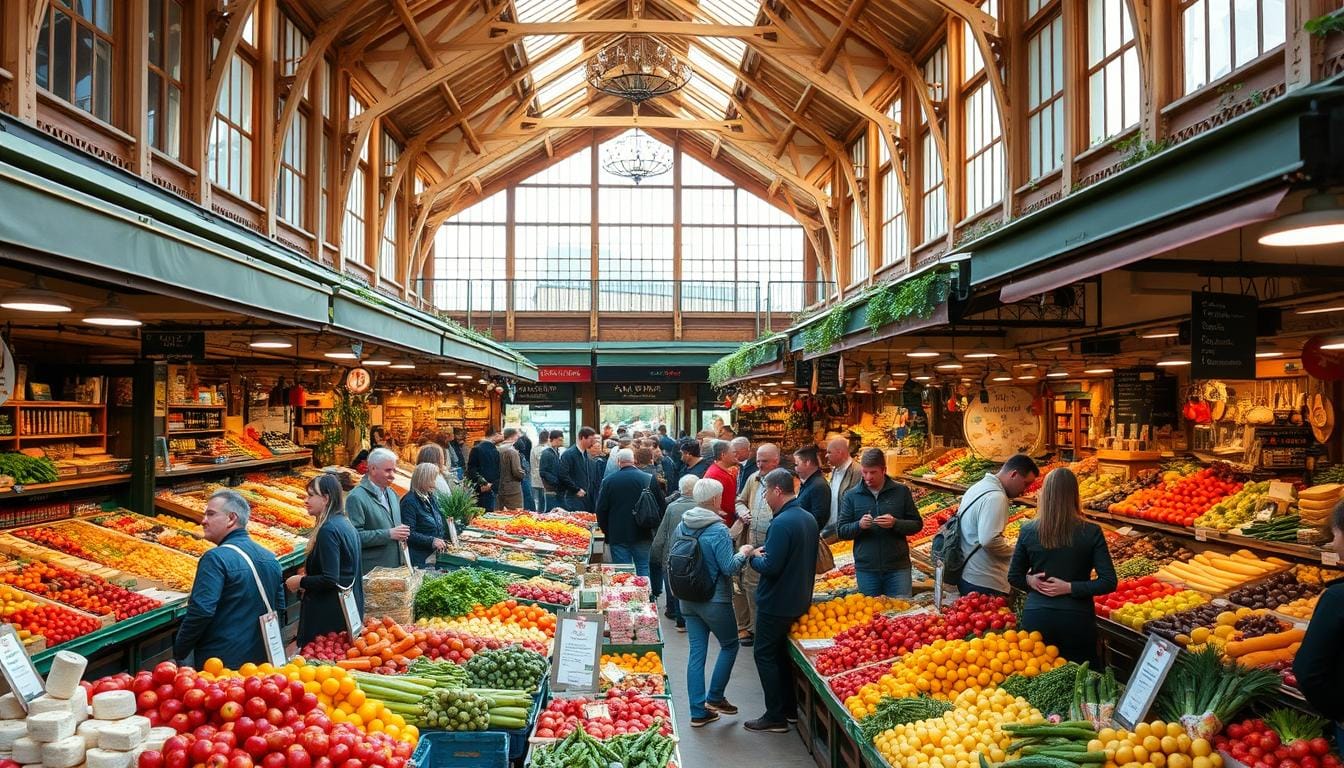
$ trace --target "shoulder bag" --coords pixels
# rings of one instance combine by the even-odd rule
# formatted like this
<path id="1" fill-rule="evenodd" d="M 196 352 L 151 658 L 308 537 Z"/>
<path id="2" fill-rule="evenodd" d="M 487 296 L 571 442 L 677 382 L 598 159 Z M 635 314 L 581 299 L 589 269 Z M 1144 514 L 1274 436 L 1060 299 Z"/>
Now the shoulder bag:
<path id="1" fill-rule="evenodd" d="M 224 544 L 223 547 L 237 552 L 244 560 L 252 574 L 259 594 L 266 609 L 266 613 L 259 617 L 260 627 L 266 650 L 268 661 L 274 666 L 279 667 L 284 665 L 287 661 L 278 615 L 270 602 L 251 557 L 241 548 L 233 544 Z"/>

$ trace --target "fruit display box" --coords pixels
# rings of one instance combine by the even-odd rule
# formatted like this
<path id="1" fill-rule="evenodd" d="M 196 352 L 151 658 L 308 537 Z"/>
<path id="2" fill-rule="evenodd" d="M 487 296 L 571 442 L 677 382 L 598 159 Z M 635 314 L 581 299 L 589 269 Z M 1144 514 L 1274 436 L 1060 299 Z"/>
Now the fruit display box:
<path id="1" fill-rule="evenodd" d="M 669 737 L 675 744 L 680 742 L 680 733 L 677 723 L 675 703 L 669 693 L 668 694 L 660 696 L 645 696 L 641 698 L 661 703 L 666 706 L 668 713 L 667 717 L 671 730 Z M 605 694 L 599 694 L 576 692 L 556 692 L 549 700 L 556 700 L 591 699 L 593 704 L 605 703 L 606 699 Z M 536 732 L 540 727 L 541 720 L 539 716 L 533 720 L 531 732 L 526 742 L 534 745 L 555 743 L 563 737 L 547 737 L 537 736 Z M 642 726 L 636 730 L 643 730 Z"/>
<path id="2" fill-rule="evenodd" d="M 137 591 L 150 590 L 178 592 L 181 591 L 159 580 L 109 567 L 102 564 L 50 549 L 18 538 L 8 533 L 0 534 L 0 554 L 27 560 L 36 560 L 99 576 L 109 581 Z"/>
<path id="3" fill-rule="evenodd" d="M 409 764 L 417 768 L 507 768 L 510 762 L 508 751 L 508 739 L 506 735 L 496 732 L 454 732 L 428 731 L 422 734 Z"/>

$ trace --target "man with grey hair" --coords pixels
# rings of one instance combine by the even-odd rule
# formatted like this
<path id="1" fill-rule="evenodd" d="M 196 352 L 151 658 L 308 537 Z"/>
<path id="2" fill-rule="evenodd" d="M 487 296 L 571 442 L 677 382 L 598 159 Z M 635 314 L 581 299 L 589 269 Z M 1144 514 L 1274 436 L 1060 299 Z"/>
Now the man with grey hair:
<path id="1" fill-rule="evenodd" d="M 713 479 L 719 482 L 725 490 L 721 501 L 721 520 L 728 526 L 735 542 L 741 534 L 742 526 L 737 524 L 735 506 L 735 490 L 737 486 L 736 474 L 739 470 L 735 454 L 726 440 L 710 440 L 704 455 L 710 463 L 704 474 L 704 479 Z"/>
<path id="2" fill-rule="evenodd" d="M 835 437 L 828 442 L 826 449 L 827 458 L 831 468 L 831 473 L 828 480 L 831 497 L 831 510 L 835 513 L 831 520 L 821 533 L 822 537 L 831 540 L 835 537 L 838 512 L 841 505 L 841 500 L 848 491 L 859 484 L 862 479 L 862 474 L 857 462 L 852 461 L 850 441 L 843 437 Z"/>
<path id="3" fill-rule="evenodd" d="M 736 487 L 736 492 L 741 492 L 747 480 L 758 469 L 748 438 L 741 436 L 731 438 L 730 445 L 739 468 L 738 475 L 738 483 Z"/>
<path id="4" fill-rule="evenodd" d="M 499 455 L 499 471 L 498 504 L 501 509 L 524 509 L 524 495 L 523 480 L 526 475 L 521 456 L 515 445 L 520 433 L 515 427 L 508 427 L 503 430 L 502 441 L 498 447 Z"/>
<path id="5" fill-rule="evenodd" d="M 637 575 L 648 577 L 652 539 L 658 523 L 646 527 L 640 525 L 635 516 L 636 506 L 648 489 L 660 523 L 666 509 L 666 503 L 656 484 L 656 479 L 635 467 L 633 451 L 628 448 L 621 448 L 613 452 L 618 470 L 604 478 L 597 495 L 596 513 L 598 525 L 604 533 L 612 563 L 634 564 Z"/>
<path id="6" fill-rule="evenodd" d="M 281 568 L 275 556 L 250 538 L 246 531 L 251 506 L 239 492 L 225 489 L 215 492 L 208 501 L 202 523 L 205 538 L 217 546 L 201 554 L 186 611 L 173 644 L 173 657 L 181 663 L 194 663 L 198 668 L 207 659 L 218 656 L 228 668 L 236 669 L 246 662 L 262 663 L 268 660 L 266 644 L 259 625 L 262 615 L 285 610 L 285 595 Z"/>
<path id="7" fill-rule="evenodd" d="M 626 433 L 622 432 L 618 434 L 615 449 L 610 451 L 604 473 L 604 478 L 611 475 L 619 469 L 616 457 L 619 450 L 624 449 L 629 449 L 633 451 L 633 439 Z"/>
<path id="8" fill-rule="evenodd" d="M 378 566 L 395 567 L 403 565 L 402 546 L 410 537 L 410 528 L 402 522 L 399 497 L 391 487 L 396 467 L 396 454 L 386 449 L 380 448 L 371 451 L 368 460 L 368 470 L 361 482 L 347 495 L 346 506 L 347 517 L 355 528 L 361 543 L 361 564 L 364 575 Z"/>
<path id="9" fill-rule="evenodd" d="M 654 536 L 651 551 L 651 564 L 665 564 L 667 557 L 667 550 L 672 534 L 680 523 L 685 512 L 697 506 L 692 494 L 699 478 L 689 474 L 680 478 L 678 492 L 669 498 L 663 519 Z M 681 612 L 678 598 L 672 593 L 665 567 L 663 573 L 666 601 L 665 616 L 675 620 L 678 631 L 685 632 L 685 623 Z"/>
<path id="10" fill-rule="evenodd" d="M 765 477 L 780 465 L 780 451 L 777 445 L 765 443 L 757 448 L 755 464 L 758 469 L 747 478 L 736 497 L 735 506 L 738 519 L 744 523 L 743 533 L 734 544 L 739 547 L 745 544 L 755 548 L 763 546 L 773 515 L 771 508 L 765 500 Z M 735 578 L 733 599 L 735 613 L 740 619 L 738 627 L 740 641 L 749 647 L 753 643 L 756 608 L 755 593 L 760 574 L 748 567 L 739 572 Z"/>

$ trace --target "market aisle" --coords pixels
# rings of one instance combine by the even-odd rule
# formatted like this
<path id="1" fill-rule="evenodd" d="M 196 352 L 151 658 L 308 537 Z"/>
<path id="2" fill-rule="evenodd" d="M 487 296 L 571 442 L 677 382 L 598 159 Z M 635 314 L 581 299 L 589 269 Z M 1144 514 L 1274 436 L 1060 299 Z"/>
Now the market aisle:
<path id="1" fill-rule="evenodd" d="M 764 713 L 763 698 L 751 648 L 740 648 L 726 697 L 740 709 L 737 716 L 721 716 L 719 721 L 697 729 L 690 728 L 689 706 L 686 695 L 685 668 L 689 648 L 687 635 L 676 631 L 675 622 L 661 616 L 662 604 L 659 608 L 664 638 L 664 665 L 673 694 L 682 756 L 685 766 L 697 768 L 714 765 L 726 759 L 736 762 L 750 758 L 754 763 L 772 768 L 812 768 L 815 764 L 795 730 L 785 734 L 759 734 L 746 731 L 741 724 Z M 717 652 L 712 639 L 708 664 L 711 668 Z"/>

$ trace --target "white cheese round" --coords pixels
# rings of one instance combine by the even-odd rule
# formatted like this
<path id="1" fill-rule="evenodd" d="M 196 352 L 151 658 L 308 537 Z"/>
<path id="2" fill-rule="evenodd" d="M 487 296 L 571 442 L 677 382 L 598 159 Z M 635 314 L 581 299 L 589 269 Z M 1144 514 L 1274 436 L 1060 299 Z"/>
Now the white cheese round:
<path id="1" fill-rule="evenodd" d="M 94 718 L 104 720 L 120 720 L 136 714 L 136 697 L 132 691 L 123 690 L 107 691 L 95 695 L 92 702 Z"/>
<path id="2" fill-rule="evenodd" d="M 87 666 L 87 659 L 82 655 L 66 651 L 60 651 L 53 658 L 46 682 L 46 692 L 51 696 L 61 699 L 68 699 L 72 697 L 76 689 L 80 688 L 79 684 Z"/>
<path id="3" fill-rule="evenodd" d="M 16 740 L 12 745 L 11 749 L 12 753 L 12 759 L 16 762 L 22 764 L 39 763 L 41 760 L 41 752 L 42 744 L 26 736 Z"/>
<path id="4" fill-rule="evenodd" d="M 45 768 L 74 768 L 82 764 L 85 760 L 86 750 L 84 740 L 80 737 L 72 735 L 56 741 L 44 744 L 42 748 L 42 762 Z"/>
<path id="5" fill-rule="evenodd" d="M 74 716 L 68 712 L 49 712 L 30 716 L 27 720 L 27 728 L 29 737 L 38 742 L 45 744 L 59 741 L 74 735 L 76 724 Z"/>
<path id="6" fill-rule="evenodd" d="M 87 768 L 130 768 L 132 756 L 130 752 L 107 750 L 100 748 L 95 748 L 87 750 L 86 757 Z"/>

